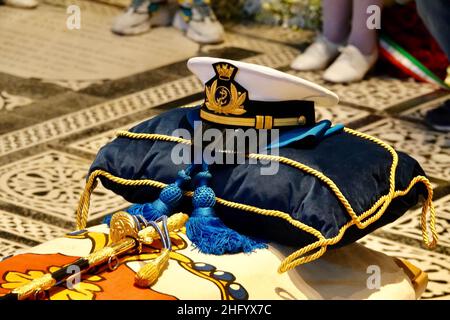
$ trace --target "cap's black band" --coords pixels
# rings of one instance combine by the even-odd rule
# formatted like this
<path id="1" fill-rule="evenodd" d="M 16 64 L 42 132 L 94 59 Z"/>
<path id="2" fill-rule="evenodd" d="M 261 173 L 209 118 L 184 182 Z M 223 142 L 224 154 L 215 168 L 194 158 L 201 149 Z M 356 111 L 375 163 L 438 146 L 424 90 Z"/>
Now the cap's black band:
<path id="1" fill-rule="evenodd" d="M 203 103 L 200 115 L 203 120 L 224 126 L 243 127 L 254 127 L 258 129 L 270 129 L 278 127 L 311 126 L 315 124 L 315 110 L 313 101 L 263 101 L 247 100 L 244 105 L 245 113 L 238 116 L 226 114 L 222 114 L 208 109 Z"/>
<path id="2" fill-rule="evenodd" d="M 298 117 L 302 115 L 309 119 L 314 119 L 314 102 L 312 101 L 299 100 L 281 101 L 265 101 L 247 100 L 244 107 L 247 112 L 241 116 L 248 117 L 253 117 L 257 115 L 263 115 L 270 116 L 278 118 L 283 118 Z"/>

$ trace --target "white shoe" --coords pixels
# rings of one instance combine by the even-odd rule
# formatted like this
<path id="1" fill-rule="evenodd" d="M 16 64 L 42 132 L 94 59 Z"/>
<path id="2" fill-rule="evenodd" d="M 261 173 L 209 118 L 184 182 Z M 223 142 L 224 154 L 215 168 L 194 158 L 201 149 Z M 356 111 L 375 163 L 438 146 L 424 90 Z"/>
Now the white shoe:
<path id="1" fill-rule="evenodd" d="M 36 0 L 3 0 L 3 2 L 4 4 L 12 7 L 29 9 L 36 8 L 38 5 L 38 1 Z"/>
<path id="2" fill-rule="evenodd" d="M 157 26 L 170 25 L 172 18 L 169 6 L 164 2 L 153 2 L 149 0 L 133 0 L 132 4 L 127 8 L 126 12 L 116 18 L 113 23 L 111 30 L 114 33 L 121 35 L 133 35 L 146 32 L 151 29 L 152 26 Z"/>
<path id="3" fill-rule="evenodd" d="M 339 52 L 339 47 L 342 45 L 333 43 L 328 40 L 323 36 L 319 36 L 309 47 L 292 62 L 291 67 L 292 69 L 302 71 L 310 71 L 323 70 L 338 56 Z"/>
<path id="4" fill-rule="evenodd" d="M 341 49 L 341 54 L 331 66 L 327 69 L 323 75 L 324 80 L 336 83 L 348 83 L 362 80 L 367 73 L 375 64 L 378 58 L 378 49 L 374 50 L 373 54 L 367 55 L 362 54 L 359 49 L 352 45 L 349 45 Z"/>
<path id="5" fill-rule="evenodd" d="M 180 10 L 176 14 L 173 21 L 173 25 L 174 27 L 186 32 L 187 37 L 199 43 L 204 44 L 219 43 L 224 41 L 224 29 L 220 22 L 217 19 L 213 11 L 206 3 L 194 1 L 191 7 L 180 6 Z"/>

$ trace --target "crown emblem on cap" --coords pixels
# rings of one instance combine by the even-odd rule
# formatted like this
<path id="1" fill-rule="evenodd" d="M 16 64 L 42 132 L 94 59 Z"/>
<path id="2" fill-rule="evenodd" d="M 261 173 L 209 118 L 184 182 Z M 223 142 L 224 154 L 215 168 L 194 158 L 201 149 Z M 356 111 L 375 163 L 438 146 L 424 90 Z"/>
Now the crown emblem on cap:
<path id="1" fill-rule="evenodd" d="M 208 109 L 216 113 L 228 115 L 241 115 L 247 112 L 246 111 L 243 105 L 247 97 L 247 93 L 245 89 L 234 83 L 234 77 L 239 69 L 227 63 L 218 63 L 212 66 L 214 66 L 216 73 L 216 77 L 210 80 L 211 86 L 205 85 L 205 92 L 206 96 L 205 105 Z M 238 90 L 237 85 L 242 89 Z"/>
<path id="2" fill-rule="evenodd" d="M 217 64 L 215 67 L 218 75 L 221 80 L 229 80 L 232 78 L 235 68 L 235 67 L 225 63 L 221 64 Z"/>

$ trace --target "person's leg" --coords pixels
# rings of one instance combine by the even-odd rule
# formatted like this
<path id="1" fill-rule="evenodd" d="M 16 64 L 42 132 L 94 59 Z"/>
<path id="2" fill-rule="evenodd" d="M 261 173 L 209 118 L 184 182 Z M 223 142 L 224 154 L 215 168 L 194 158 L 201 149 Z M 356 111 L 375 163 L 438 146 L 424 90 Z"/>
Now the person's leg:
<path id="1" fill-rule="evenodd" d="M 426 124 L 432 128 L 438 131 L 446 132 L 450 132 L 450 98 L 438 107 L 427 112 L 425 116 L 425 120 Z"/>
<path id="2" fill-rule="evenodd" d="M 372 29 L 367 26 L 367 22 L 373 13 L 372 12 L 368 13 L 368 7 L 374 5 L 380 7 L 380 14 L 383 3 L 383 0 L 353 0 L 353 12 L 351 32 L 349 38 L 348 43 L 354 46 L 360 50 L 364 55 L 368 55 L 374 52 L 377 48 L 378 42 L 377 33 L 377 29 Z"/>
<path id="3" fill-rule="evenodd" d="M 448 0 L 416 0 L 416 4 L 418 12 L 423 21 L 430 32 L 437 41 L 450 60 L 450 4 Z"/>
<path id="4" fill-rule="evenodd" d="M 426 26 L 430 32 L 437 41 L 449 60 L 450 60 L 450 24 L 448 23 L 450 20 L 450 5 L 448 0 L 440 0 L 430 1 L 420 0 L 416 0 L 417 9 L 420 16 L 424 22 Z M 450 86 L 450 66 L 447 70 L 448 75 L 446 80 L 446 84 Z"/>
<path id="5" fill-rule="evenodd" d="M 323 0 L 323 4 L 322 8 L 323 12 L 323 35 L 316 38 L 316 40 L 300 55 L 291 63 L 291 68 L 302 71 L 321 70 L 325 69 L 338 55 L 339 53 L 338 49 L 347 39 L 350 27 L 351 9 L 352 0 Z"/>
<path id="6" fill-rule="evenodd" d="M 223 27 L 216 17 L 210 5 L 211 0 L 177 0 L 180 8 L 175 17 L 173 22 L 173 26 L 185 32 L 187 37 L 201 44 L 218 43 L 224 41 L 224 29 Z"/>
<path id="7" fill-rule="evenodd" d="M 342 43 L 346 41 L 348 37 L 350 30 L 350 25 L 352 9 L 352 0 L 322 0 L 323 22 L 323 34 L 326 39 L 334 43 Z"/>
<path id="8" fill-rule="evenodd" d="M 450 23 L 450 5 L 448 0 L 416 0 L 417 10 L 424 23 L 430 32 L 437 41 L 450 61 Z M 426 123 L 435 130 L 450 132 L 450 100 L 447 100 L 439 107 L 428 112 L 425 117 Z M 446 82 L 450 87 L 450 75 L 446 78 Z M 450 74 L 450 67 L 446 71 Z"/>
<path id="9" fill-rule="evenodd" d="M 154 26 L 168 25 L 172 22 L 172 18 L 174 13 L 172 9 L 168 6 L 169 0 L 132 0 L 130 5 L 123 14 L 117 17 L 113 22 L 111 29 L 112 32 L 121 35 L 133 35 L 143 33 L 149 31 Z"/>
<path id="10" fill-rule="evenodd" d="M 377 37 L 377 30 L 369 28 L 368 23 L 373 13 L 372 10 L 368 10 L 369 6 L 375 5 L 380 8 L 379 12 L 381 13 L 381 7 L 384 0 L 353 0 L 353 12 L 351 30 L 347 46 L 341 50 L 341 54 L 331 66 L 324 73 L 323 78 L 328 81 L 338 83 L 348 83 L 362 80 L 367 73 L 375 64 L 378 58 Z"/>

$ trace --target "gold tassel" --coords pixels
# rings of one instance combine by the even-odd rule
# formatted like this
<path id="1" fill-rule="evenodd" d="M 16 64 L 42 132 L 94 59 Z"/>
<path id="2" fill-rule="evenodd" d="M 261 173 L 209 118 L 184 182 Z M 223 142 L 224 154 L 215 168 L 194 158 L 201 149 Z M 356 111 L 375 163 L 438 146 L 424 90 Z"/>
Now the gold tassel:
<path id="1" fill-rule="evenodd" d="M 146 288 L 152 285 L 159 277 L 163 270 L 166 266 L 169 260 L 170 254 L 170 250 L 166 249 L 162 249 L 160 256 L 153 260 L 148 263 L 140 269 L 137 273 L 135 277 L 135 284 L 142 288 Z"/>
<path id="2" fill-rule="evenodd" d="M 169 261 L 170 253 L 170 249 L 162 249 L 160 255 L 155 259 L 149 262 L 138 271 L 135 277 L 135 284 L 140 287 L 145 288 L 151 286 L 157 280 Z M 176 231 L 184 227 L 189 216 L 183 213 L 176 213 L 167 219 L 167 227 L 169 232 Z M 152 243 L 154 239 L 159 238 L 159 235 L 153 227 L 148 227 L 138 232 L 138 238 L 140 242 L 147 245 Z M 158 224 L 160 228 L 162 228 L 162 224 L 160 221 Z"/>

